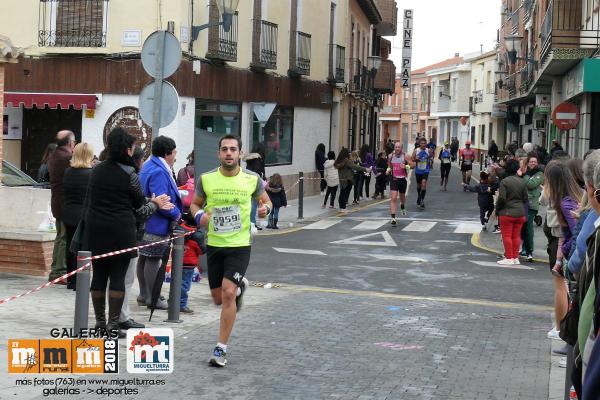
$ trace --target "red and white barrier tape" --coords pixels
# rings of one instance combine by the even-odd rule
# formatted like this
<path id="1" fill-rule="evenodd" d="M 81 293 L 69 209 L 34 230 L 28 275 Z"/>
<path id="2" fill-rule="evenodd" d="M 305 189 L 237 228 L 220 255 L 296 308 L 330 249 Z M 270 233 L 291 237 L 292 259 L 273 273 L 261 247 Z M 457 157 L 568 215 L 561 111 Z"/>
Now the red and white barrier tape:
<path id="1" fill-rule="evenodd" d="M 51 285 L 65 280 L 78 272 L 82 271 L 93 264 L 90 262 L 75 270 L 65 274 L 57 278 L 29 291 L 3 299 L 0 299 L 0 305 L 5 303 L 22 297 L 38 291 Z M 171 241 L 175 239 L 193 234 L 196 231 L 191 231 L 183 234 L 171 237 L 163 240 L 140 246 L 115 251 L 91 257 L 79 258 L 79 260 L 85 261 L 99 259 L 121 254 L 144 248 L 150 247 L 154 245 Z"/>

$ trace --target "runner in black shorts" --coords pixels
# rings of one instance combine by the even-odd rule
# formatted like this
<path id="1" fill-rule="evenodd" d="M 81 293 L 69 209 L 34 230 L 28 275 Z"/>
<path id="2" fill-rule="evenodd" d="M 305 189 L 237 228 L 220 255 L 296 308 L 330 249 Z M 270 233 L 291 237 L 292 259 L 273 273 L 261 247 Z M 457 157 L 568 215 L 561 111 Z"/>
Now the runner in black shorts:
<path id="1" fill-rule="evenodd" d="M 441 163 L 440 169 L 441 175 L 441 181 L 440 185 L 443 191 L 447 191 L 447 186 L 449 178 L 449 174 L 451 169 L 451 158 L 452 160 L 451 150 L 448 142 L 445 142 L 443 147 L 440 152 L 438 157 Z"/>
<path id="2" fill-rule="evenodd" d="M 243 295 L 248 283 L 244 276 L 250 260 L 251 230 L 250 216 L 252 198 L 256 199 L 260 205 L 257 210 L 259 218 L 264 218 L 270 213 L 272 206 L 268 196 L 263 188 L 262 179 L 254 172 L 243 170 L 239 167 L 241 141 L 237 136 L 225 135 L 219 142 L 218 156 L 221 164 L 219 168 L 201 175 L 196 184 L 194 198 L 190 207 L 197 224 L 208 227 L 207 254 L 207 265 L 209 285 L 214 303 L 222 306 L 218 342 L 209 360 L 210 365 L 221 367 L 226 365 L 227 344 L 235 322 L 237 312 L 241 308 Z"/>
<path id="3" fill-rule="evenodd" d="M 406 215 L 405 204 L 405 199 L 407 187 L 407 175 L 410 168 L 410 161 L 403 151 L 403 147 L 400 142 L 396 142 L 394 146 L 394 150 L 388 157 L 388 167 L 386 173 L 391 174 L 390 191 L 390 203 L 391 223 L 394 227 L 396 223 L 397 199 L 399 194 L 401 206 L 401 215 Z"/>
<path id="4" fill-rule="evenodd" d="M 468 190 L 466 188 L 470 183 L 472 171 L 472 165 L 475 159 L 475 154 L 474 150 L 470 148 L 471 144 L 470 141 L 465 141 L 465 148 L 461 150 L 460 155 L 461 170 L 463 177 L 464 191 Z"/>

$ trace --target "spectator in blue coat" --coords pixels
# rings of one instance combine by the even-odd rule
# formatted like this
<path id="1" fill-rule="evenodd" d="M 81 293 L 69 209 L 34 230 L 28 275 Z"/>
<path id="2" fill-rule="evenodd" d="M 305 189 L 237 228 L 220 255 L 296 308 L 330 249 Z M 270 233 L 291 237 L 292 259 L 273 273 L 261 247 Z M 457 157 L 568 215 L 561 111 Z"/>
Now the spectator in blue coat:
<path id="1" fill-rule="evenodd" d="M 169 237 L 173 228 L 181 217 L 182 201 L 172 172 L 172 168 L 175 162 L 177 152 L 175 141 L 171 138 L 164 136 L 159 136 L 152 142 L 152 155 L 145 163 L 140 173 L 140 180 L 145 196 L 150 198 L 155 194 L 167 194 L 175 207 L 170 210 L 159 210 L 146 222 L 144 235 L 140 244 L 146 244 L 163 240 Z M 152 246 L 140 250 L 140 254 L 146 258 L 144 265 L 144 281 L 146 285 L 146 305 L 150 308 L 150 297 L 163 258 L 167 260 L 170 249 L 170 243 L 164 243 L 159 245 Z M 160 298 L 154 307 L 158 309 L 168 309 L 167 303 Z"/>

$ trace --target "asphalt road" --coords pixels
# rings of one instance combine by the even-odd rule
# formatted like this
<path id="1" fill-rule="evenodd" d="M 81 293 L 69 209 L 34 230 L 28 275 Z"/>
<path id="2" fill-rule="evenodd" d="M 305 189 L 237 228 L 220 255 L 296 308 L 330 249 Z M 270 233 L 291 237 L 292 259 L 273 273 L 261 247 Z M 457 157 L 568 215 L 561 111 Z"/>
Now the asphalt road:
<path id="1" fill-rule="evenodd" d="M 425 210 L 418 210 L 416 204 L 416 184 L 413 176 L 407 200 L 408 216 L 399 218 L 398 226 L 392 227 L 389 223 L 389 201 L 340 217 L 334 217 L 315 225 L 305 224 L 302 230 L 281 235 L 257 236 L 253 244 L 251 264 L 246 275 L 250 280 L 353 290 L 365 290 L 408 295 L 453 297 L 543 305 L 551 304 L 553 289 L 546 267 L 541 264 L 523 264 L 522 269 L 505 268 L 496 264 L 497 256 L 470 245 L 472 233 L 480 230 L 476 193 L 463 193 L 460 183 L 460 171 L 453 167 L 447 192 L 441 191 L 439 170 L 435 168 L 430 177 Z"/>

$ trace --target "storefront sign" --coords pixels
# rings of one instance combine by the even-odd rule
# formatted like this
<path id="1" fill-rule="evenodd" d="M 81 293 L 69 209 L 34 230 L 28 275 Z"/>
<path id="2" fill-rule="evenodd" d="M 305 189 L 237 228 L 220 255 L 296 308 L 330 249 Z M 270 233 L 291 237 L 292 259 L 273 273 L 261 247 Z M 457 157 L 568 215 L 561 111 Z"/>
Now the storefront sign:
<path id="1" fill-rule="evenodd" d="M 551 111 L 551 104 L 550 95 L 542 95 L 538 94 L 537 96 L 536 94 L 536 102 L 535 106 L 534 113 L 543 114 L 549 114 Z"/>
<path id="2" fill-rule="evenodd" d="M 597 78 L 600 74 L 600 59 L 591 59 L 583 59 L 579 64 L 568 72 L 563 78 L 562 83 L 563 99 L 568 100 L 584 92 L 600 92 L 600 82 Z"/>
<path id="3" fill-rule="evenodd" d="M 402 59 L 401 72 L 401 76 L 402 88 L 409 89 L 411 82 L 411 70 L 412 48 L 413 20 L 413 10 L 404 10 L 403 33 Z"/>
<path id="4" fill-rule="evenodd" d="M 492 106 L 492 110 L 491 117 L 494 118 L 506 118 L 507 114 L 507 105 L 505 104 L 493 104 Z"/>

